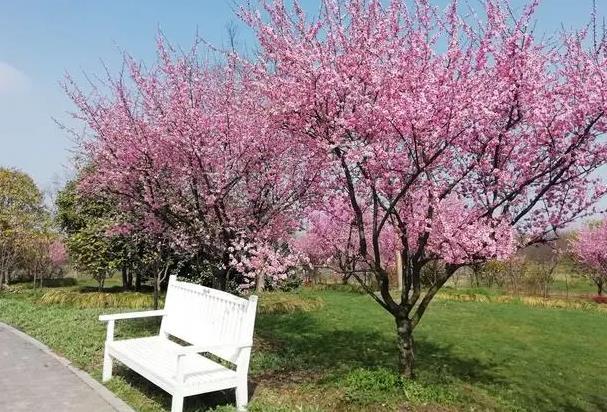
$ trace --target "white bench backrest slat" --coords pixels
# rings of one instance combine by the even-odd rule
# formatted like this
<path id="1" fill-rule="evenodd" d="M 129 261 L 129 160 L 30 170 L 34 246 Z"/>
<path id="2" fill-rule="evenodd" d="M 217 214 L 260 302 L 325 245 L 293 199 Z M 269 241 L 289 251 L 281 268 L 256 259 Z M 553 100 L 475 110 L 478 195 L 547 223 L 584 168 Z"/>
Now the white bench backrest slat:
<path id="1" fill-rule="evenodd" d="M 171 276 L 169 282 L 164 308 L 167 313 L 162 322 L 161 332 L 175 337 L 193 345 L 216 345 L 252 342 L 257 298 L 253 296 L 249 300 L 237 297 L 228 293 L 194 284 L 178 281 L 175 276 Z M 238 365 L 247 368 L 251 349 L 241 351 L 239 359 L 237 350 L 225 349 L 213 350 L 213 354 Z"/>

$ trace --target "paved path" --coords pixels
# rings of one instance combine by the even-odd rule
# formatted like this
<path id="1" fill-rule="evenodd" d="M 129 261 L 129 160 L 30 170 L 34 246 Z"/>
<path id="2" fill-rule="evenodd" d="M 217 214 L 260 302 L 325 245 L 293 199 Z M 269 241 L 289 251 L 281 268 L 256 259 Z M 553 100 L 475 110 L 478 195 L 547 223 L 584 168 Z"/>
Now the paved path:
<path id="1" fill-rule="evenodd" d="M 132 409 L 116 397 L 102 385 L 83 372 L 70 365 L 69 361 L 59 357 L 39 342 L 7 325 L 0 323 L 0 411 L 23 412 L 132 412 Z"/>

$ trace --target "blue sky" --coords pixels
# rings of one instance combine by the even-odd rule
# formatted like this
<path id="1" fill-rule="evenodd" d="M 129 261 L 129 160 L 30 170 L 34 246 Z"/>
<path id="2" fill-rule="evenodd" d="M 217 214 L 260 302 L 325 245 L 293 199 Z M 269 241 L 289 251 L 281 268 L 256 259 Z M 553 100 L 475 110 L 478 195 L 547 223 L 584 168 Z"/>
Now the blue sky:
<path id="1" fill-rule="evenodd" d="M 222 45 L 227 41 L 226 26 L 231 22 L 237 23 L 240 47 L 251 49 L 256 45 L 250 33 L 239 24 L 232 11 L 236 0 L 161 1 L 157 0 L 53 0 L 0 0 L 0 166 L 16 167 L 30 174 L 43 189 L 52 190 L 55 182 L 62 183 L 70 174 L 70 150 L 73 146 L 69 136 L 56 125 L 53 118 L 69 124 L 68 112 L 73 108 L 58 84 L 67 71 L 80 79 L 82 72 L 102 74 L 102 60 L 113 70 L 120 69 L 121 49 L 146 62 L 153 62 L 155 54 L 155 37 L 159 27 L 172 43 L 185 47 L 191 46 L 196 31 L 213 44 Z M 588 21 L 592 5 L 592 0 L 544 0 L 537 16 L 537 31 L 541 33 L 554 33 L 563 24 L 567 27 L 580 27 Z M 313 11 L 318 8 L 319 0 L 302 0 L 305 9 Z M 607 16 L 607 0 L 598 0 L 600 16 Z M 523 0 L 512 0 L 513 8 L 520 8 Z M 447 0 L 434 0 L 437 5 L 445 4 Z"/>

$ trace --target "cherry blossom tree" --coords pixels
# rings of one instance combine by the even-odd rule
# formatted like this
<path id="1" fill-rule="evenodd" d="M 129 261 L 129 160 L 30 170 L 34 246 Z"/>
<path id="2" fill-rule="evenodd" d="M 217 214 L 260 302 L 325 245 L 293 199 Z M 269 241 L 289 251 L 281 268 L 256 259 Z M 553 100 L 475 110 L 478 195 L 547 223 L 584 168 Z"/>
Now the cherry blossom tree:
<path id="1" fill-rule="evenodd" d="M 602 297 L 606 285 L 607 287 L 607 223 L 602 221 L 595 225 L 590 225 L 579 231 L 576 237 L 570 241 L 570 250 L 576 259 L 584 268 L 584 275 L 596 285 L 598 295 Z"/>
<path id="2" fill-rule="evenodd" d="M 416 0 L 412 7 L 405 1 L 323 0 L 320 14 L 310 19 L 297 3 L 288 6 L 280 1 L 262 1 L 263 13 L 244 8 L 240 15 L 253 29 L 260 45 L 259 58 L 248 67 L 272 123 L 282 124 L 283 139 L 306 146 L 309 154 L 319 154 L 322 160 L 320 189 L 334 197 L 341 197 L 355 222 L 358 257 L 374 272 L 380 291 L 369 295 L 395 318 L 402 375 L 414 376 L 414 331 L 436 293 L 459 267 L 475 262 L 510 258 L 517 248 L 552 239 L 568 223 L 593 211 L 593 205 L 606 191 L 594 172 L 606 161 L 606 143 L 598 137 L 606 131 L 607 64 L 605 40 L 591 41 L 589 30 L 561 34 L 551 40 L 534 36 L 533 19 L 539 1 L 532 1 L 517 16 L 503 0 L 486 0 L 480 16 L 465 10 L 454 1 L 442 12 L 427 0 Z M 389 229 L 398 235 L 403 267 L 403 290 L 398 297 L 392 294 L 381 238 Z M 445 272 L 424 290 L 420 281 L 423 267 L 438 260 L 445 264 Z"/>
<path id="3" fill-rule="evenodd" d="M 370 271 L 365 260 L 361 258 L 358 252 L 358 233 L 356 221 L 346 200 L 338 197 L 323 202 L 322 207 L 314 209 L 308 212 L 306 229 L 303 235 L 294 239 L 292 243 L 294 249 L 304 254 L 312 266 L 320 267 L 325 266 L 342 275 L 342 280 L 345 284 L 351 277 L 355 278 L 365 287 L 360 275 Z M 385 230 L 380 238 L 382 257 L 382 261 L 389 266 L 394 266 L 397 248 L 397 236 L 394 231 Z M 368 211 L 364 211 L 363 215 L 366 222 L 370 222 L 372 217 Z"/>
<path id="4" fill-rule="evenodd" d="M 254 283 L 257 271 L 269 276 L 281 276 L 292 256 L 282 247 L 298 227 L 303 202 L 318 175 L 313 152 L 266 118 L 252 77 L 242 67 L 233 56 L 227 56 L 225 64 L 213 64 L 201 59 L 197 50 L 199 42 L 187 53 L 176 53 L 161 37 L 158 42 L 158 63 L 148 70 L 128 56 L 125 61 L 125 72 L 83 92 L 69 77 L 66 88 L 79 110 L 74 116 L 88 124 L 89 132 L 82 145 L 90 169 L 80 186 L 82 193 L 105 193 L 117 202 L 120 211 L 128 217 L 128 229 L 124 224 L 120 230 L 135 230 L 180 253 L 194 255 L 214 269 L 215 288 L 225 289 L 236 279 L 242 288 Z"/>

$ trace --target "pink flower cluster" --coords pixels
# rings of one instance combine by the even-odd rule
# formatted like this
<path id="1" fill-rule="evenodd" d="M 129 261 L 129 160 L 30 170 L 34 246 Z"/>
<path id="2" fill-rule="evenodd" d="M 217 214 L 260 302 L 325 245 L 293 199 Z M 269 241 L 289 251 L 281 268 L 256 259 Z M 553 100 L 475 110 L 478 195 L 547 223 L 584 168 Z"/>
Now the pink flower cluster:
<path id="1" fill-rule="evenodd" d="M 64 243 L 60 240 L 53 240 L 48 247 L 48 254 L 50 262 L 53 268 L 60 268 L 65 265 L 68 261 L 68 253 Z"/>
<path id="2" fill-rule="evenodd" d="M 298 236 L 294 237 L 291 243 L 293 249 L 303 254 L 312 266 L 327 266 L 339 272 L 346 272 L 356 270 L 363 270 L 368 267 L 368 262 L 359 254 L 358 227 L 346 199 L 335 197 L 322 203 L 322 207 L 308 211 L 305 232 Z M 389 226 L 381 235 L 379 239 L 383 262 L 392 267 L 395 261 L 396 254 L 399 250 L 399 242 L 396 232 Z M 364 212 L 365 222 L 369 223 L 372 218 L 368 210 Z M 372 242 L 368 235 L 367 242 Z"/>
<path id="3" fill-rule="evenodd" d="M 274 245 L 267 243 L 262 243 L 255 245 L 250 244 L 237 246 L 230 249 L 231 266 L 244 275 L 246 281 L 241 285 L 241 289 L 247 289 L 255 285 L 256 279 L 261 279 L 273 286 L 277 286 L 287 279 L 288 275 L 294 273 L 295 268 L 301 265 L 301 256 L 288 250 L 280 250 Z"/>

